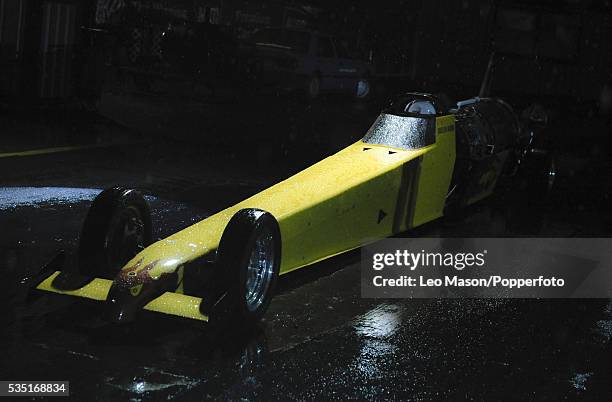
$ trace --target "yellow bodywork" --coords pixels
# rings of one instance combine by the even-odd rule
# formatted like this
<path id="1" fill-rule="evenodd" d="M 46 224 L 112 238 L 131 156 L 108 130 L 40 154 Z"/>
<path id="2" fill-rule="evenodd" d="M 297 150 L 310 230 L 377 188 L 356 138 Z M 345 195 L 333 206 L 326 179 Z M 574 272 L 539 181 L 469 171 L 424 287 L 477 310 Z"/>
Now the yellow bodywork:
<path id="1" fill-rule="evenodd" d="M 225 227 L 235 213 L 243 208 L 258 208 L 271 213 L 279 223 L 282 245 L 280 274 L 283 274 L 396 233 L 402 232 L 442 216 L 455 161 L 455 133 L 453 116 L 436 117 L 436 142 L 429 146 L 412 150 L 393 148 L 359 141 L 289 178 L 245 200 L 149 246 L 127 263 L 126 267 L 132 267 L 138 262 L 142 268 L 156 261 L 149 273 L 154 280 L 166 273 L 171 273 L 184 264 L 217 249 Z M 100 279 L 77 291 L 64 293 L 99 299 L 109 289 L 101 290 Z M 51 282 L 45 281 L 39 288 L 51 290 Z M 158 310 L 172 314 L 168 303 Z M 167 293 L 148 305 L 166 297 Z"/>
<path id="2" fill-rule="evenodd" d="M 125 267 L 130 267 L 143 257 L 142 267 L 156 260 L 160 261 L 149 273 L 155 279 L 165 273 L 174 272 L 177 267 L 216 249 L 226 225 L 236 212 L 245 208 L 259 208 L 272 214 L 279 223 L 282 242 L 281 275 L 318 261 L 422 224 L 442 216 L 445 199 L 450 184 L 455 158 L 455 142 L 454 129 L 449 131 L 448 126 L 454 126 L 454 116 L 437 117 L 437 130 L 446 132 L 437 135 L 436 144 L 415 150 L 408 150 L 370 144 L 359 141 L 287 179 L 243 201 L 153 244 L 133 258 Z M 416 202 L 412 218 L 404 219 L 408 205 L 402 205 L 398 202 L 404 164 L 420 158 L 417 179 L 418 187 L 413 200 L 407 198 L 406 203 Z M 379 211 L 385 212 L 387 217 L 378 222 Z M 394 229 L 393 224 L 398 214 L 401 224 Z"/>
<path id="3" fill-rule="evenodd" d="M 170 292 L 167 292 L 159 297 L 149 302 L 144 308 L 146 310 L 154 311 L 202 321 L 208 321 L 208 317 L 200 313 L 199 306 L 202 298 Z M 105 301 L 113 281 L 106 279 L 96 278 L 92 281 L 80 289 L 69 291 L 62 291 L 52 286 L 52 282 L 60 273 L 60 271 L 56 271 L 36 287 L 39 289 L 66 295 L 77 296 L 99 301 Z"/>

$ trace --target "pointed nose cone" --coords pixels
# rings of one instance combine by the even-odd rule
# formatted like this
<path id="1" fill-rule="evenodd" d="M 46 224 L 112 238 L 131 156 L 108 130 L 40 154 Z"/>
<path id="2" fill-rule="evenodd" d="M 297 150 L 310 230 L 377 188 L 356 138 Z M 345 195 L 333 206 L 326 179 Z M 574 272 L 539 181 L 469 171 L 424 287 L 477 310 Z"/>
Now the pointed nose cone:
<path id="1" fill-rule="evenodd" d="M 163 275 L 154 280 L 149 275 L 143 275 L 127 276 L 121 273 L 115 279 L 109 291 L 106 302 L 107 306 L 107 314 L 110 321 L 117 323 L 124 323 L 132 321 L 140 311 L 151 301 L 162 295 L 167 291 L 175 291 L 178 281 L 178 275 L 175 271 L 171 273 Z"/>
<path id="2" fill-rule="evenodd" d="M 140 310 L 150 301 L 157 296 L 154 293 L 156 287 L 153 280 L 148 272 L 157 264 L 157 260 L 147 264 L 143 264 L 144 259 L 140 258 L 136 263 L 121 270 L 115 278 L 107 296 L 107 317 L 111 322 L 120 323 L 124 323 L 132 321 Z"/>

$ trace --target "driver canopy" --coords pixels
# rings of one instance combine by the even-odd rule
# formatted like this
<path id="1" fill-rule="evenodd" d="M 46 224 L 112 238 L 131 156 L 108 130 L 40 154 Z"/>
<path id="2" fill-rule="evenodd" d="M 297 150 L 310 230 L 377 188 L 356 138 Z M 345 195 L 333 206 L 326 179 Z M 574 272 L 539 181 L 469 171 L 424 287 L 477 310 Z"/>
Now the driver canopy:
<path id="1" fill-rule="evenodd" d="M 436 118 L 438 111 L 437 102 L 432 97 L 422 94 L 407 94 L 399 99 L 381 113 L 361 141 L 371 144 L 411 150 L 425 147 L 434 144 L 436 140 Z"/>

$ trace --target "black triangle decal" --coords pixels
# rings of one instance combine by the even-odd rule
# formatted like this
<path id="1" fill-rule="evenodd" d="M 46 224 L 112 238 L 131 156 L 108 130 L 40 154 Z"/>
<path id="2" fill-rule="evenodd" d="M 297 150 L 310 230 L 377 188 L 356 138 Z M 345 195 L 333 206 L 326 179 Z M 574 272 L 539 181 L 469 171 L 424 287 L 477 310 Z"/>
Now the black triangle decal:
<path id="1" fill-rule="evenodd" d="M 393 154 L 397 153 L 397 151 L 388 151 L 388 154 Z"/>
<path id="2" fill-rule="evenodd" d="M 368 147 L 364 147 L 363 150 L 364 151 L 370 150 L 372 148 Z"/>
<path id="3" fill-rule="evenodd" d="M 387 215 L 382 209 L 380 209 L 378 215 L 378 219 L 377 223 L 379 224 Z"/>

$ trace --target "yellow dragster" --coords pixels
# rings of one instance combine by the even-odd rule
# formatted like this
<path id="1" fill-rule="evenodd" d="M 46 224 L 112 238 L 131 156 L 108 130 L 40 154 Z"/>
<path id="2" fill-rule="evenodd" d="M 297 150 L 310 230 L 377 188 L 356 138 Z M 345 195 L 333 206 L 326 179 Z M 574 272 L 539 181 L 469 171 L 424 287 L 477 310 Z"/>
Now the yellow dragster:
<path id="1" fill-rule="evenodd" d="M 150 244 L 151 231 L 148 207 L 140 194 L 133 190 L 113 189 L 104 191 L 93 203 L 83 227 L 78 252 L 70 270 L 58 256 L 47 268 L 52 273 L 37 284 L 37 289 L 98 300 L 107 303 L 112 318 L 119 321 L 131 319 L 140 308 L 205 321 L 217 314 L 228 315 L 252 322 L 260 319 L 269 304 L 278 276 L 382 238 L 406 231 L 441 217 L 452 204 L 463 205 L 475 202 L 491 194 L 507 160 L 516 153 L 511 143 L 504 145 L 503 133 L 483 130 L 476 135 L 484 141 L 473 140 L 474 117 L 467 109 L 495 105 L 499 111 L 510 108 L 498 101 L 476 99 L 449 112 L 443 109 L 436 98 L 427 94 L 410 93 L 403 96 L 380 115 L 363 139 L 289 178 L 166 238 Z M 466 145 L 457 136 L 458 125 L 465 128 L 469 151 L 460 156 L 462 169 L 457 169 L 457 148 Z M 520 136 L 519 126 L 506 128 L 514 136 Z M 467 172 L 480 172 L 468 181 L 462 179 Z"/>

